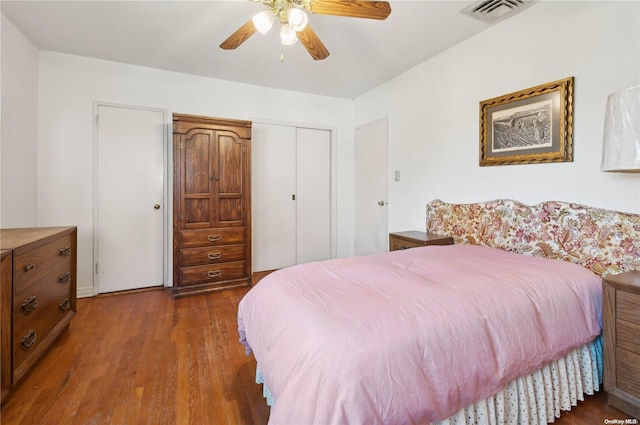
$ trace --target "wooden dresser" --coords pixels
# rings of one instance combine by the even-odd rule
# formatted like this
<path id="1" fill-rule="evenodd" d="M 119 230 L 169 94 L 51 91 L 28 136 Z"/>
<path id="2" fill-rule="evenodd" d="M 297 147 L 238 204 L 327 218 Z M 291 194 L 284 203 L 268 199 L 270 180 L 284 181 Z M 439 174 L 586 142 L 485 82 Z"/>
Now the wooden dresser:
<path id="1" fill-rule="evenodd" d="M 629 271 L 629 272 L 608 276 L 603 279 L 603 315 L 604 357 L 604 388 L 608 395 L 608 403 L 636 418 L 640 418 L 640 271 Z"/>
<path id="2" fill-rule="evenodd" d="M 226 120 L 197 116 L 173 114 L 174 163 L 174 202 L 173 213 L 174 233 L 173 242 L 174 296 L 188 295 L 227 288 L 250 285 L 251 274 L 250 157 L 251 121 Z"/>
<path id="3" fill-rule="evenodd" d="M 44 227 L 40 228 L 0 229 L 1 266 L 0 296 L 1 331 L 0 337 L 2 401 L 4 400 L 52 344 L 67 328 L 76 311 L 77 227 Z"/>

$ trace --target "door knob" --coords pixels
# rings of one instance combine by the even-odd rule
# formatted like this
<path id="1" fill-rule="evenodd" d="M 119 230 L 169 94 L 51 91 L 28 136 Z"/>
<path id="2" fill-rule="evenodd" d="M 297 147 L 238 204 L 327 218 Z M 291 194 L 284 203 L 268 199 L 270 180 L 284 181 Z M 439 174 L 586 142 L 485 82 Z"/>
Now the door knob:
<path id="1" fill-rule="evenodd" d="M 155 210 L 160 209 L 160 204 L 155 204 L 154 207 Z"/>
<path id="2" fill-rule="evenodd" d="M 378 205 L 380 206 L 384 206 L 385 204 L 385 202 L 383 201 L 378 201 Z"/>

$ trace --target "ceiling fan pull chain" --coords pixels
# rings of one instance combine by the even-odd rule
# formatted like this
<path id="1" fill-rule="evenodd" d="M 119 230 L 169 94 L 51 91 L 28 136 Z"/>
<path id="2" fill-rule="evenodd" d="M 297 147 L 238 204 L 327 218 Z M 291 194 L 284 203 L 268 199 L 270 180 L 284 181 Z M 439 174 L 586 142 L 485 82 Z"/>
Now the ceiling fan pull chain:
<path id="1" fill-rule="evenodd" d="M 284 62 L 284 53 L 282 52 L 281 51 L 280 60 L 281 63 Z"/>

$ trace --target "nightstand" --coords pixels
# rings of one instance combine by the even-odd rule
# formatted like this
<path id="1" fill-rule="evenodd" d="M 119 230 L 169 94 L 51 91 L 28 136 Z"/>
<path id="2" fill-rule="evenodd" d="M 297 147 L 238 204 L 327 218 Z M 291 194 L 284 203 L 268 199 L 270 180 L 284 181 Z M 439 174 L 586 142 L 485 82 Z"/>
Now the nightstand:
<path id="1" fill-rule="evenodd" d="M 603 278 L 603 325 L 604 347 L 604 388 L 608 395 L 607 403 L 636 418 L 640 418 L 640 271 L 636 270 L 609 276 Z"/>
<path id="2" fill-rule="evenodd" d="M 452 237 L 419 231 L 406 231 L 404 232 L 389 233 L 389 247 L 390 251 L 400 250 L 417 247 L 431 245 L 452 245 L 454 242 Z"/>

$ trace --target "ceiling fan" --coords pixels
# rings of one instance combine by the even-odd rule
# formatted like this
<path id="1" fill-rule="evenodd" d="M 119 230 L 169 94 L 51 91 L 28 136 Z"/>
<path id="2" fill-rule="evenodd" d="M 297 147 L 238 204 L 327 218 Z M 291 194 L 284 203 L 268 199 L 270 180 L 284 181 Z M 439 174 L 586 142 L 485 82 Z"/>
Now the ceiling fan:
<path id="1" fill-rule="evenodd" d="M 268 9 L 253 16 L 253 18 L 243 25 L 219 46 L 223 49 L 228 50 L 235 49 L 256 32 L 266 34 L 271 28 L 276 20 L 280 20 L 280 40 L 283 45 L 292 45 L 299 39 L 310 55 L 316 60 L 321 60 L 329 57 L 329 52 L 315 32 L 308 24 L 308 13 L 349 17 L 383 20 L 387 18 L 391 12 L 390 4 L 386 1 L 350 0 L 253 0 L 263 3 Z"/>

